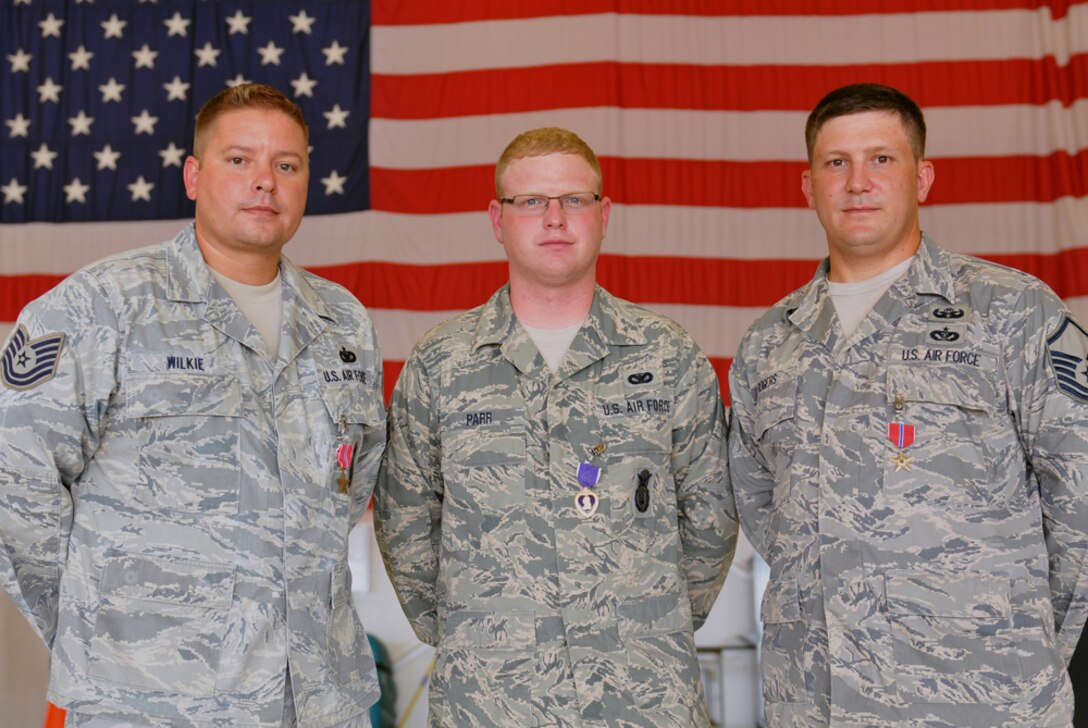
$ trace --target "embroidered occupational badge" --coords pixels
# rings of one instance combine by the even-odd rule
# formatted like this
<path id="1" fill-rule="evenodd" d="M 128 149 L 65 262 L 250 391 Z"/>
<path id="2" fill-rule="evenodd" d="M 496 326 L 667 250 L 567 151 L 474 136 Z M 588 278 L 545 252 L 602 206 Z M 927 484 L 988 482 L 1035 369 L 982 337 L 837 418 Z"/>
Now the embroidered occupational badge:
<path id="1" fill-rule="evenodd" d="M 941 329 L 930 331 L 929 336 L 931 340 L 941 343 L 951 343 L 959 340 L 961 335 L 947 326 L 946 326 Z"/>
<path id="2" fill-rule="evenodd" d="M 963 307 L 949 306 L 940 306 L 930 310 L 929 315 L 930 319 L 938 321 L 957 321 L 964 318 L 967 314 L 967 310 Z"/>
<path id="3" fill-rule="evenodd" d="M 24 326 L 19 325 L 11 337 L 0 358 L 0 379 L 6 387 L 16 390 L 26 390 L 31 389 L 53 378 L 56 372 L 65 337 L 64 333 L 55 333 L 31 340 Z"/>
<path id="4" fill-rule="evenodd" d="M 634 501 L 636 508 L 639 513 L 646 513 L 650 506 L 650 493 L 648 485 L 652 475 L 648 469 L 643 469 L 636 475 L 638 483 L 635 493 Z"/>
<path id="5" fill-rule="evenodd" d="M 1048 338 L 1048 351 L 1052 367 L 1055 373 L 1059 390 L 1073 399 L 1088 403 L 1088 333 L 1067 315 L 1056 332 Z"/>

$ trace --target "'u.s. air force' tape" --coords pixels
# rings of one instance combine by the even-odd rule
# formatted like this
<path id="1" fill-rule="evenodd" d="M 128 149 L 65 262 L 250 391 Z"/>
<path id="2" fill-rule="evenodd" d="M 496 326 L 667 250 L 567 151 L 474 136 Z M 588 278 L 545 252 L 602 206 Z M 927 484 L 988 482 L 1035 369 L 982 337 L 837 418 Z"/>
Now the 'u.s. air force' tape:
<path id="1" fill-rule="evenodd" d="M 1059 390 L 1074 399 L 1088 403 L 1088 334 L 1075 322 L 1067 316 L 1054 334 L 1048 338 L 1048 349 L 1052 365 L 1056 375 Z"/>
<path id="2" fill-rule="evenodd" d="M 52 378 L 55 374 L 64 340 L 64 333 L 52 333 L 31 341 L 24 326 L 19 325 L 11 337 L 8 344 L 0 355 L 0 379 L 6 387 L 16 390 L 31 389 Z"/>

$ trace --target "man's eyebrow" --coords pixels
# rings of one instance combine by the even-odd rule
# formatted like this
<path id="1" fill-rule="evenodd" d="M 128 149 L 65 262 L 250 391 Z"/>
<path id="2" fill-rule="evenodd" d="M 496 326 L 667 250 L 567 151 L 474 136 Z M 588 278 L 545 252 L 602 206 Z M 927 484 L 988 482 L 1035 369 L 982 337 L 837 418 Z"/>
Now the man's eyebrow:
<path id="1" fill-rule="evenodd" d="M 249 146 L 242 144 L 231 144 L 222 151 L 226 153 L 237 151 L 248 153 L 254 152 L 254 147 Z M 278 150 L 271 155 L 276 158 L 293 157 L 300 160 L 304 159 L 304 156 L 292 150 Z"/>
<path id="2" fill-rule="evenodd" d="M 877 153 L 891 153 L 897 151 L 895 147 L 884 144 L 879 144 L 864 148 L 860 151 L 867 155 Z M 819 156 L 849 156 L 850 150 L 846 149 L 834 149 L 834 148 L 822 152 Z"/>

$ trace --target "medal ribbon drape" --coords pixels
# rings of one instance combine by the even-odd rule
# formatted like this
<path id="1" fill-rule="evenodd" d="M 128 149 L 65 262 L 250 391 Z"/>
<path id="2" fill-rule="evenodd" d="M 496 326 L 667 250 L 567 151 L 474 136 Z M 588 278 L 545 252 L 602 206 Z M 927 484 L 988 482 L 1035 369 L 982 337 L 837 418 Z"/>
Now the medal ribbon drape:
<path id="1" fill-rule="evenodd" d="M 579 464 L 576 475 L 581 488 L 575 498 L 575 506 L 579 515 L 584 518 L 589 518 L 595 514 L 600 502 L 599 497 L 593 489 L 599 481 L 601 473 L 601 468 L 590 463 L 583 462 Z"/>

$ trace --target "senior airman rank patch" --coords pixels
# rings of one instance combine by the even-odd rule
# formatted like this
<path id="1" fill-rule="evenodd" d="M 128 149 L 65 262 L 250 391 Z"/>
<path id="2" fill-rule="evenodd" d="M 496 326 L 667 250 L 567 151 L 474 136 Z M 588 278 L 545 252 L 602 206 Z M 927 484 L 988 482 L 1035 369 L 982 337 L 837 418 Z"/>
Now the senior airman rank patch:
<path id="1" fill-rule="evenodd" d="M 1088 403 L 1088 333 L 1067 315 L 1056 332 L 1048 338 L 1048 349 L 1051 363 L 1055 373 L 1059 390 L 1075 400 Z"/>
<path id="2" fill-rule="evenodd" d="M 52 378 L 55 374 L 64 340 L 64 333 L 55 333 L 31 340 L 24 326 L 19 325 L 11 337 L 8 344 L 0 355 L 0 378 L 6 387 L 16 390 L 25 390 L 33 388 Z"/>

